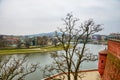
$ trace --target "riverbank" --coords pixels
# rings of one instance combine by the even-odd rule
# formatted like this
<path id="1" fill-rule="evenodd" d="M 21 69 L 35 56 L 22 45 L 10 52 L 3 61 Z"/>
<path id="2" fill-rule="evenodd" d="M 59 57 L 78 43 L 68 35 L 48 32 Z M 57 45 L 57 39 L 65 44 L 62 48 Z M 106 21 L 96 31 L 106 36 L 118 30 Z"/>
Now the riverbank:
<path id="1" fill-rule="evenodd" d="M 57 47 L 53 46 L 47 46 L 45 47 L 35 48 L 21 49 L 6 49 L 0 50 L 0 54 L 21 54 L 34 53 L 38 53 L 51 52 L 62 50 L 63 50 L 62 46 L 55 46 Z"/>

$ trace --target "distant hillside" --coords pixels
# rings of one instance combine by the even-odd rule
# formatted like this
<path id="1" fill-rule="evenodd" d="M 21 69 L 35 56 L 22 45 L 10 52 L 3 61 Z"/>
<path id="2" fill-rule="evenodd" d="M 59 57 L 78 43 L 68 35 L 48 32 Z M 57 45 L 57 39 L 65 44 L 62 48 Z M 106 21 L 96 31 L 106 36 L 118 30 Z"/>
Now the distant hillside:
<path id="1" fill-rule="evenodd" d="M 52 37 L 55 36 L 55 32 L 50 32 L 48 33 L 44 33 L 36 34 L 28 35 L 29 37 L 33 37 L 40 36 L 40 37 L 44 36 L 48 36 Z"/>
<path id="2" fill-rule="evenodd" d="M 50 32 L 46 33 L 41 33 L 37 34 L 25 35 L 20 35 L 22 36 L 18 35 L 0 35 L 1 36 L 5 36 L 18 37 L 23 37 L 27 36 L 32 38 L 33 37 L 37 37 L 38 36 L 42 37 L 43 36 L 54 37 L 55 36 L 55 32 Z M 61 35 L 61 33 L 58 34 Z"/>

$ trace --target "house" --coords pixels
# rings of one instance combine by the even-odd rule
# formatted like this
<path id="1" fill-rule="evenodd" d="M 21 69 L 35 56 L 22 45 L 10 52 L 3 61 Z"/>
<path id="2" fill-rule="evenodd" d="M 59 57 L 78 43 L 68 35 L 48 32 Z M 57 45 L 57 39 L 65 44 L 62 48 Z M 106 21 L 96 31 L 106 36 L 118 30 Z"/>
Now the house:
<path id="1" fill-rule="evenodd" d="M 19 39 L 19 37 L 15 36 L 2 35 L 1 34 L 0 39 L 3 40 L 4 46 L 5 47 L 16 47 L 18 43 Z"/>

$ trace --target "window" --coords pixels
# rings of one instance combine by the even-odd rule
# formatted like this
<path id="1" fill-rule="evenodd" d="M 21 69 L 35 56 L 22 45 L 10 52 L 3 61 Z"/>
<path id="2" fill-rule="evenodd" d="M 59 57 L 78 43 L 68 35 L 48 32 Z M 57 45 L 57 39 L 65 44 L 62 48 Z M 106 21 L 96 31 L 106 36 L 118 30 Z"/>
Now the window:
<path id="1" fill-rule="evenodd" d="M 101 62 L 102 64 L 104 60 L 101 60 Z"/>

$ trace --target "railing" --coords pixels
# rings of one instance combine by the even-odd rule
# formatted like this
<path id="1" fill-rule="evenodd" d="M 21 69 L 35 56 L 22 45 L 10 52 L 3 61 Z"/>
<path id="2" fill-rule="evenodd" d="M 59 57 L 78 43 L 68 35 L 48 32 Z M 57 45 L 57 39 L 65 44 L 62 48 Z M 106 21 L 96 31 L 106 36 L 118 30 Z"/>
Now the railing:
<path id="1" fill-rule="evenodd" d="M 112 40 L 110 39 L 120 40 L 120 36 L 111 36 L 113 37 L 109 36 L 108 39 Z"/>

